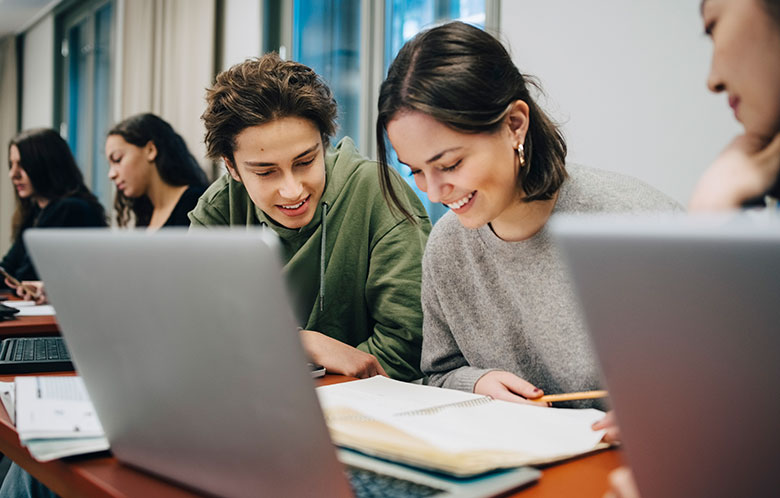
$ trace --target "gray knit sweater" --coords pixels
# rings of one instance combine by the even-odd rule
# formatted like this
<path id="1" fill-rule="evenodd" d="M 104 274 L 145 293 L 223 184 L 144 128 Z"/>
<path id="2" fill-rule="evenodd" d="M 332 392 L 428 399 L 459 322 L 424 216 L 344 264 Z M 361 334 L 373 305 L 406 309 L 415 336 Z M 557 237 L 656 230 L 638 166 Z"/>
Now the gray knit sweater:
<path id="1" fill-rule="evenodd" d="M 531 238 L 518 242 L 507 242 L 498 238 L 487 225 L 475 230 L 463 227 L 453 213 L 447 213 L 434 227 L 425 250 L 423 261 L 422 301 L 424 316 L 421 367 L 432 385 L 472 391 L 477 380 L 490 370 L 504 370 L 515 374 L 549 393 L 571 392 L 598 388 L 600 381 L 599 371 L 562 262 L 554 247 L 546 227 Z M 553 213 L 637 212 L 681 210 L 679 204 L 655 189 L 635 179 L 614 173 L 569 164 L 569 177 L 562 186 Z M 605 406 L 599 402 L 575 402 L 567 406 Z"/>

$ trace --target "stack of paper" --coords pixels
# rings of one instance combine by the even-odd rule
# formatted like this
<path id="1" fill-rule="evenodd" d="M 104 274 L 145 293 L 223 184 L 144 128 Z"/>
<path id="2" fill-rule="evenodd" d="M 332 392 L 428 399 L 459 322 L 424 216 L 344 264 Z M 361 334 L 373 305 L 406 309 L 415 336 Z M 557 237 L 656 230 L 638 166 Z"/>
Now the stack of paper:
<path id="1" fill-rule="evenodd" d="M 547 408 L 500 401 L 471 393 L 400 382 L 377 376 L 373 378 L 317 388 L 318 394 L 333 440 L 336 444 L 385 458 L 461 476 L 472 475 L 500 468 L 548 463 L 564 459 L 605 447 L 601 440 L 604 431 L 593 431 L 590 425 L 604 416 L 603 412 L 593 409 L 580 410 Z"/>
<path id="2" fill-rule="evenodd" d="M 72 376 L 62 377 L 16 377 L 16 426 L 20 441 L 37 461 L 47 461 L 62 457 L 98 451 L 107 450 L 109 445 L 81 378 Z"/>

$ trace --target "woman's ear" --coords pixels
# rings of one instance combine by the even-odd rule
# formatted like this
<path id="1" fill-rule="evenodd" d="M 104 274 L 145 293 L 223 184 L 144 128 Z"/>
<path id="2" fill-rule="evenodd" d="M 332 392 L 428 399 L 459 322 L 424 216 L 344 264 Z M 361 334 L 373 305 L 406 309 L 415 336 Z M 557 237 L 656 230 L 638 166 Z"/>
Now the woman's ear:
<path id="1" fill-rule="evenodd" d="M 154 142 L 150 140 L 145 146 L 144 149 L 146 156 L 148 162 L 154 162 L 157 156 L 158 151 Z"/>
<path id="2" fill-rule="evenodd" d="M 529 127 L 529 114 L 530 112 L 528 104 L 522 100 L 517 100 L 512 103 L 506 118 L 510 133 L 516 144 L 523 144 Z"/>
<path id="3" fill-rule="evenodd" d="M 240 175 L 230 159 L 223 156 L 222 158 L 226 166 L 226 168 L 229 173 L 234 180 L 242 184 L 242 181 Z"/>

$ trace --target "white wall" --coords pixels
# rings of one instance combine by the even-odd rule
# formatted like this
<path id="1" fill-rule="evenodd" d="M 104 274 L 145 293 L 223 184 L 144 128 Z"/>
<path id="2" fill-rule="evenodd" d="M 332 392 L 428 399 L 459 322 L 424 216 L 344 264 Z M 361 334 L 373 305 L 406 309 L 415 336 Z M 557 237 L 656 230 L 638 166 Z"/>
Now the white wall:
<path id="1" fill-rule="evenodd" d="M 223 37 L 220 70 L 224 70 L 235 64 L 239 63 L 250 57 L 256 57 L 260 55 L 262 26 L 262 3 L 255 0 L 223 0 L 223 6 L 224 10 L 222 32 Z"/>
<path id="2" fill-rule="evenodd" d="M 506 0 L 501 3 L 501 33 L 521 71 L 538 77 L 547 95 L 540 102 L 562 126 L 569 144 L 569 161 L 625 173 L 643 179 L 685 204 L 699 176 L 713 158 L 740 129 L 727 105 L 725 96 L 709 94 L 705 85 L 711 51 L 710 43 L 704 36 L 699 14 L 699 0 L 655 0 L 648 2 L 617 0 Z"/>
<path id="3" fill-rule="evenodd" d="M 24 39 L 23 54 L 22 105 L 22 129 L 37 127 L 52 127 L 54 114 L 54 23 L 52 15 L 48 15 L 26 32 Z"/>

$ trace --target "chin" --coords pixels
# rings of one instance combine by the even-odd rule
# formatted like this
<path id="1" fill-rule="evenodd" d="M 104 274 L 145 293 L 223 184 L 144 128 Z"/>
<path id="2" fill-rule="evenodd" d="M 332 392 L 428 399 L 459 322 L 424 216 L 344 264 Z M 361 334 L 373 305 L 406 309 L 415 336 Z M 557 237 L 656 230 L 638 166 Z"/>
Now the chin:
<path id="1" fill-rule="evenodd" d="M 482 227 L 486 225 L 489 221 L 475 217 L 471 217 L 467 214 L 462 216 L 456 214 L 460 223 L 466 228 L 471 229 L 477 229 Z"/>

